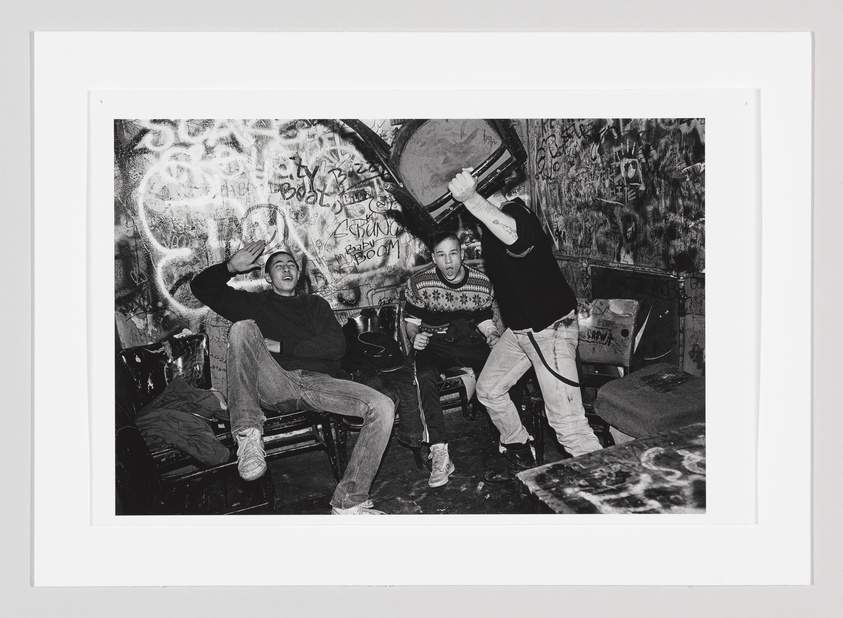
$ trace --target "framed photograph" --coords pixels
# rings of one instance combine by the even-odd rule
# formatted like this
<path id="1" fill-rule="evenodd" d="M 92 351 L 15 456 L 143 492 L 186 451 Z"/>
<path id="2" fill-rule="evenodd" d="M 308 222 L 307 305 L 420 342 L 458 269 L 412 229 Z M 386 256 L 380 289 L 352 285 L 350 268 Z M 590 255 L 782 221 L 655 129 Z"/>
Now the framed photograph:
<path id="1" fill-rule="evenodd" d="M 237 62 L 243 57 L 269 57 L 290 45 L 319 50 L 310 66 L 328 69 L 339 51 L 350 47 L 396 63 L 378 51 L 394 45 L 396 35 L 70 34 L 35 35 L 36 382 L 48 378 L 76 403 L 58 414 L 37 390 L 35 422 L 35 585 L 678 584 L 807 583 L 810 576 L 810 407 L 793 393 L 772 387 L 786 379 L 810 381 L 808 332 L 791 343 L 797 363 L 776 363 L 783 309 L 775 300 L 782 293 L 810 296 L 809 280 L 797 274 L 810 268 L 810 39 L 804 35 L 675 34 L 645 35 L 401 35 L 433 50 L 423 61 L 383 70 L 384 79 L 365 86 L 343 74 L 327 83 L 298 68 L 281 79 Z M 472 509 L 435 513 L 408 507 L 400 486 L 378 494 L 391 508 L 384 518 L 325 518 L 331 505 L 306 501 L 285 512 L 283 496 L 249 498 L 268 508 L 234 516 L 129 512 L 115 440 L 115 354 L 184 335 L 211 332 L 199 369 L 214 384 L 222 372 L 208 309 L 189 291 L 192 277 L 255 241 L 266 240 L 269 249 L 290 248 L 312 292 L 340 311 L 398 300 L 407 277 L 426 261 L 424 234 L 453 226 L 469 265 L 483 263 L 466 214 L 440 190 L 427 194 L 412 185 L 430 142 L 480 126 L 496 141 L 476 163 L 489 177 L 519 161 L 524 175 L 505 190 L 525 200 L 547 234 L 574 294 L 586 298 L 640 298 L 643 308 L 630 332 L 632 371 L 664 361 L 705 382 L 704 464 L 685 450 L 695 508 L 619 508 L 619 498 L 583 501 L 600 508 L 562 513 Z M 693 74 L 667 68 L 659 77 L 617 71 L 616 59 L 628 45 L 656 48 L 681 39 L 707 52 Z M 64 344 L 87 350 L 87 365 L 65 365 L 57 376 L 48 330 L 49 296 L 68 298 L 64 318 L 80 326 Z M 498 59 L 456 83 L 447 71 L 449 54 L 472 45 L 524 49 L 525 56 Z M 234 541 L 261 548 L 254 561 L 268 563 L 246 577 L 214 568 L 214 549 Z M 519 575 L 494 568 L 501 548 L 515 541 L 529 560 L 545 562 L 548 550 L 570 556 L 553 568 Z M 461 558 L 433 571 L 429 555 L 397 556 L 394 547 L 434 533 Z M 548 72 L 545 65 L 586 45 L 601 51 L 568 72 Z M 117 36 L 135 38 L 159 54 L 127 54 L 116 60 L 103 53 Z M 202 45 L 215 69 L 178 69 L 192 42 Z M 48 276 L 57 259 L 84 265 L 85 282 Z M 325 563 L 318 556 L 332 546 L 356 557 L 357 568 Z M 260 272 L 238 278 L 241 291 L 266 288 Z M 477 500 L 488 501 L 489 489 L 468 473 Z M 66 73 L 67 49 L 73 49 L 77 73 Z M 501 87 L 500 75 L 518 75 L 517 87 Z M 776 240 L 785 237 L 798 251 L 776 251 Z M 602 557 L 610 549 L 626 558 L 608 563 Z M 539 67 L 525 62 L 526 55 L 549 59 Z M 551 441 L 545 450 L 550 460 L 561 459 Z M 647 484 L 659 474 L 657 463 L 647 468 Z M 746 43 L 766 53 L 745 57 Z M 324 483 L 334 483 L 325 460 Z"/>

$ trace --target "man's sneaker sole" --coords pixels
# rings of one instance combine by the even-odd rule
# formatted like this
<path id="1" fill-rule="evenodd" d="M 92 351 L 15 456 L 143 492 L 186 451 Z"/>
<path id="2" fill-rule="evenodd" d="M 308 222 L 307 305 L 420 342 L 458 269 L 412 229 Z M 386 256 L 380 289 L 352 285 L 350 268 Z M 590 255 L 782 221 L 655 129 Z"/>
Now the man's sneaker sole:
<path id="1" fill-rule="evenodd" d="M 453 462 L 449 462 L 449 467 L 445 475 L 440 480 L 434 481 L 429 480 L 428 485 L 432 488 L 439 487 L 444 485 L 448 483 L 450 475 L 455 471 L 455 467 Z"/>
<path id="2" fill-rule="evenodd" d="M 384 515 L 387 513 L 373 508 L 373 504 L 371 500 L 364 501 L 364 503 L 345 509 L 334 507 L 332 509 L 332 515 Z"/>
<path id="3" fill-rule="evenodd" d="M 242 479 L 246 481 L 252 481 L 256 480 L 264 475 L 267 469 L 266 463 L 263 466 L 249 472 L 245 472 L 242 470 L 238 469 L 239 474 Z"/>

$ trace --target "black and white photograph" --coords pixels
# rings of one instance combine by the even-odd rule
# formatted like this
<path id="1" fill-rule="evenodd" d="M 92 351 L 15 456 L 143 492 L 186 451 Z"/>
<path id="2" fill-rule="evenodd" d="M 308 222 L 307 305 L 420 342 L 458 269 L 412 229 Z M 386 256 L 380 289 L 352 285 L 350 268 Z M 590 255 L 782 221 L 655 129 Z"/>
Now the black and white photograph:
<path id="1" fill-rule="evenodd" d="M 232 586 L 321 589 L 443 586 L 494 591 L 501 587 L 802 584 L 810 581 L 810 406 L 796 387 L 810 374 L 804 337 L 784 337 L 788 294 L 805 299 L 810 166 L 810 40 L 807 36 L 742 34 L 148 33 L 39 33 L 35 36 L 34 129 L 34 356 L 32 579 L 34 587 L 200 587 L 226 596 Z M 633 57 L 660 60 L 633 69 Z M 695 50 L 693 62 L 669 51 Z"/>
<path id="2" fill-rule="evenodd" d="M 238 119 L 116 119 L 113 123 L 114 153 L 115 515 L 359 515 L 704 514 L 706 510 L 706 345 L 705 340 L 706 118 L 640 118 Z"/>

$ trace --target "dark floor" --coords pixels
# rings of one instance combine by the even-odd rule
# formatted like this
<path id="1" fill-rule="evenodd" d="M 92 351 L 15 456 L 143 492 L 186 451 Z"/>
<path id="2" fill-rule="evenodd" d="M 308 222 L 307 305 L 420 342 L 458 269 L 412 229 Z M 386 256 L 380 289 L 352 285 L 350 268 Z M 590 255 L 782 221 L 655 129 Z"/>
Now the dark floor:
<path id="1" fill-rule="evenodd" d="M 428 487 L 429 470 L 418 468 L 412 451 L 395 440 L 396 427 L 369 496 L 377 508 L 391 514 L 524 514 L 530 512 L 527 503 L 520 497 L 514 480 L 488 484 L 482 477 L 487 470 L 502 471 L 506 468 L 504 457 L 497 452 L 488 420 L 481 411 L 474 420 L 465 419 L 459 407 L 444 412 L 450 437 L 449 452 L 456 469 L 446 485 L 436 488 Z M 335 486 L 327 455 L 321 450 L 273 460 L 270 465 L 276 491 L 275 512 L 279 514 L 329 514 L 329 502 Z M 545 426 L 546 462 L 556 461 L 567 456 Z M 353 432 L 349 438 L 349 454 L 357 435 Z"/>

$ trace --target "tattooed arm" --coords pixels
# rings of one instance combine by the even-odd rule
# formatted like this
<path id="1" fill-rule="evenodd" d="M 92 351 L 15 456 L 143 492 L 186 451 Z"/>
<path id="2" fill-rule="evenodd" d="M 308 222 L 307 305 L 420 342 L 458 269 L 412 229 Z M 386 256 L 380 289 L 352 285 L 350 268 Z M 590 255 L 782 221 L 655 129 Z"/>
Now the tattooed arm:
<path id="1" fill-rule="evenodd" d="M 499 239 L 506 245 L 511 245 L 518 240 L 518 233 L 515 219 L 501 211 L 476 192 L 476 181 L 468 168 L 454 178 L 448 185 L 451 194 L 454 199 L 463 203 L 469 212 L 479 220 Z"/>

